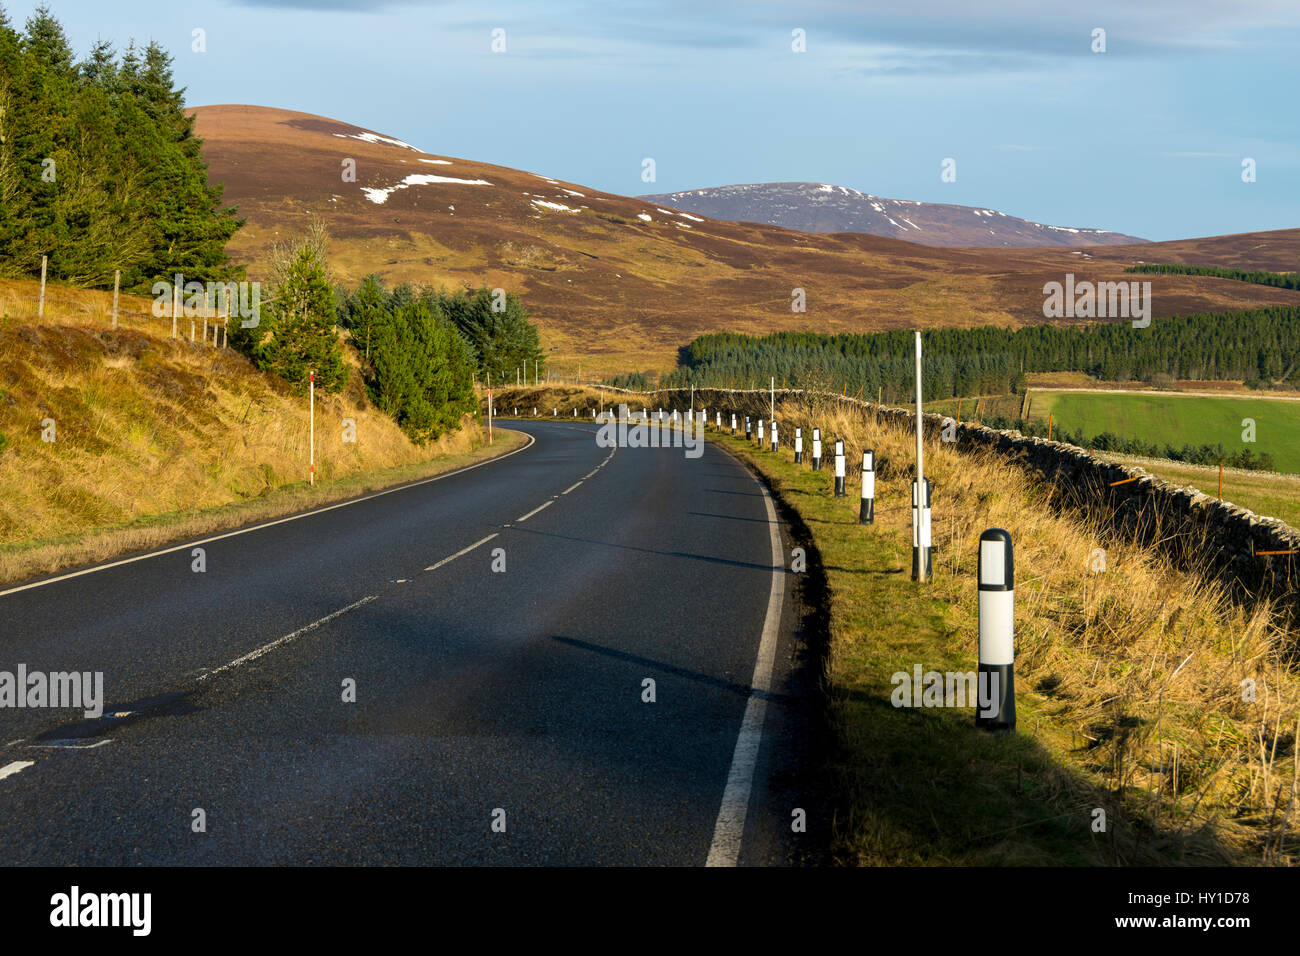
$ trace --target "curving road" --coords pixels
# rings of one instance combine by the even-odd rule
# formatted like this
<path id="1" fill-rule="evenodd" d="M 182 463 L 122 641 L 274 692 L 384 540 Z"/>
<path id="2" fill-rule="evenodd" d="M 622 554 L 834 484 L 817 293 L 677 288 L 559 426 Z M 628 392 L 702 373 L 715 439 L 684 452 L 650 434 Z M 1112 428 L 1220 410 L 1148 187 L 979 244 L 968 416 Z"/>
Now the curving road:
<path id="1" fill-rule="evenodd" d="M 586 423 L 528 421 L 511 424 L 535 440 L 513 455 L 456 474 L 0 594 L 0 671 L 103 671 L 105 715 L 89 719 L 76 709 L 0 709 L 0 840 L 8 864 L 780 864 L 806 852 L 790 825 L 794 808 L 806 807 L 815 834 L 815 793 L 806 793 L 807 675 L 799 665 L 789 576 L 779 564 L 788 550 L 766 493 L 747 471 L 712 444 L 695 460 L 676 449 L 604 449 Z M 207 570 L 193 570 L 199 546 Z"/>

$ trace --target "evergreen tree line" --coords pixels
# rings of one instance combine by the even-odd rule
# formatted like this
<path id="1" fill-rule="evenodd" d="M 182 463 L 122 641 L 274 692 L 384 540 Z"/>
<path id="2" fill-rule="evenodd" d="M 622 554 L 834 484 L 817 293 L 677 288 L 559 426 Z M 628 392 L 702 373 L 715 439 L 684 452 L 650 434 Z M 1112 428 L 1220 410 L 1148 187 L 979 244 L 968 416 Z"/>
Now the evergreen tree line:
<path id="1" fill-rule="evenodd" d="M 451 293 L 403 284 L 389 290 L 378 276 L 367 276 L 354 291 L 338 290 L 337 323 L 348 330 L 362 362 L 367 388 L 374 403 L 393 418 L 414 441 L 430 440 L 458 424 L 462 416 L 477 408 L 473 386 L 475 379 L 500 385 L 515 382 L 515 369 L 524 365 L 541 368 L 541 354 L 537 331 L 518 296 L 486 289 Z"/>
<path id="2" fill-rule="evenodd" d="M 1056 440 L 1097 451 L 1152 458 L 1159 458 L 1199 465 L 1223 465 L 1242 469 L 1275 471 L 1275 462 L 1269 452 L 1257 453 L 1248 448 L 1235 452 L 1228 452 L 1222 444 L 1185 445 L 1179 446 L 1149 442 L 1139 438 L 1129 438 L 1106 431 L 1089 437 L 1082 431 L 1072 432 L 1059 429 L 1053 429 L 1051 437 Z M 1001 416 L 993 416 L 981 420 L 981 424 L 994 429 L 1014 429 L 1032 437 L 1048 437 L 1048 424 L 1034 420 L 1012 419 Z"/>
<path id="3" fill-rule="evenodd" d="M 214 281 L 242 279 L 242 270 L 232 267 L 224 248 L 242 222 L 221 201 L 222 187 L 209 183 L 193 121 L 183 110 L 183 91 L 174 86 L 170 55 L 155 42 L 141 48 L 132 43 L 119 55 L 108 41 L 98 40 L 84 60 L 76 60 L 63 27 L 42 4 L 18 33 L 0 7 L 0 275 L 29 276 L 39 273 L 42 255 L 49 255 L 49 278 L 83 286 L 111 287 L 116 269 L 121 269 L 124 289 L 146 292 L 155 281 L 181 273 L 189 280 Z"/>
<path id="4" fill-rule="evenodd" d="M 614 375 L 611 381 L 612 386 L 635 391 L 647 391 L 655 386 L 645 373 L 639 372 Z"/>
<path id="5" fill-rule="evenodd" d="M 1161 274 L 1176 274 L 1227 278 L 1250 283 L 1289 289 L 1300 289 L 1300 273 L 1280 273 L 1261 270 L 1246 270 L 1214 266 L 1202 266 L 1178 264 L 1142 264 L 1124 269 L 1128 273 Z"/>
<path id="6" fill-rule="evenodd" d="M 1148 328 L 1133 328 L 1129 322 L 1076 325 L 1045 324 L 1015 328 L 934 329 L 922 332 L 926 399 L 1022 392 L 1025 373 L 1075 371 L 1110 381 L 1173 379 L 1232 380 L 1300 384 L 1300 306 L 1277 307 L 1154 319 Z M 914 394 L 914 332 L 901 330 L 881 333 L 828 335 L 810 332 L 781 332 L 759 337 L 730 332 L 701 335 L 682 350 L 680 367 L 663 377 L 664 386 L 761 388 L 774 376 L 778 385 L 874 396 L 878 391 L 887 401 L 900 402 Z"/>

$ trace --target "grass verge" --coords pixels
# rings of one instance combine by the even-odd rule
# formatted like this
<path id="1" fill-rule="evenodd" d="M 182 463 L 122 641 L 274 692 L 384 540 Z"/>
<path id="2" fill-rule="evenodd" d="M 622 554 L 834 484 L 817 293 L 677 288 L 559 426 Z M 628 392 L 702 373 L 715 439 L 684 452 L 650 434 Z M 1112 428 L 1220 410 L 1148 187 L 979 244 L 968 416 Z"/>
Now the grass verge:
<path id="1" fill-rule="evenodd" d="M 870 440 L 881 462 L 876 526 L 858 525 L 856 487 L 845 500 L 833 498 L 831 472 L 794 466 L 791 451 L 759 451 L 741 438 L 714 436 L 758 472 L 813 533 L 828 594 L 830 719 L 835 743 L 830 771 L 836 797 L 832 858 L 849 865 L 979 865 L 1286 864 L 1300 853 L 1295 827 L 1295 735 L 1297 684 L 1284 636 L 1269 627 L 1266 608 L 1252 613 L 1231 606 L 1211 587 L 1157 564 L 1153 556 L 1111 541 L 1112 574 L 1092 576 L 1068 567 L 1079 548 L 1096 544 L 1094 535 L 1052 512 L 1051 493 L 992 458 L 961 462 L 936 453 L 936 486 L 953 495 L 951 467 L 964 466 L 963 517 L 936 507 L 936 581 L 925 587 L 910 582 L 910 480 L 899 468 L 906 436 L 887 436 L 864 422 L 823 422 L 825 434 Z M 973 707 L 894 707 L 895 673 L 973 671 L 978 644 L 973 543 L 984 526 L 1010 527 L 1019 546 L 1017 734 L 997 738 L 975 729 Z M 1239 679 L 1252 674 L 1259 684 L 1259 701 L 1240 702 Z M 799 414 L 788 407 L 778 415 L 788 422 Z"/>

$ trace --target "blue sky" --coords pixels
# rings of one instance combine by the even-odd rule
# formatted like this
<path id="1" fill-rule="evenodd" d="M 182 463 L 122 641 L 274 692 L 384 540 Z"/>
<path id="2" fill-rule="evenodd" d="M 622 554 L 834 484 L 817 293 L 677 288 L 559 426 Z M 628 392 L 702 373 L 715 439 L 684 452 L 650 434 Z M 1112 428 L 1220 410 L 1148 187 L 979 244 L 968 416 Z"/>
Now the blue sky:
<path id="1" fill-rule="evenodd" d="M 1090 3 L 1043 0 L 823 0 L 803 3 L 715 0 L 604 0 L 600 2 L 439 2 L 435 0 L 205 0 L 191 3 L 148 0 L 49 0 L 80 54 L 97 38 L 157 40 L 171 51 L 189 104 L 250 103 L 319 113 L 395 136 L 426 150 L 530 170 L 616 193 L 664 192 L 742 182 L 812 181 L 844 185 L 885 197 L 977 205 L 1052 224 L 1106 228 L 1157 240 L 1300 226 L 1300 126 L 1294 109 L 1300 82 L 1300 4 L 1294 0 L 1102 0 Z M 0 0 L 19 25 L 36 4 Z M 940 182 L 941 162 L 957 160 L 957 182 Z M 644 157 L 656 159 L 657 182 L 640 180 Z M 1241 182 L 1244 157 L 1257 162 L 1257 182 Z M 1106 53 L 1092 53 L 1092 30 L 1106 29 Z M 193 29 L 206 30 L 206 53 L 191 52 Z M 505 29 L 505 53 L 491 52 L 493 29 Z M 806 31 L 806 53 L 791 50 L 795 29 Z"/>

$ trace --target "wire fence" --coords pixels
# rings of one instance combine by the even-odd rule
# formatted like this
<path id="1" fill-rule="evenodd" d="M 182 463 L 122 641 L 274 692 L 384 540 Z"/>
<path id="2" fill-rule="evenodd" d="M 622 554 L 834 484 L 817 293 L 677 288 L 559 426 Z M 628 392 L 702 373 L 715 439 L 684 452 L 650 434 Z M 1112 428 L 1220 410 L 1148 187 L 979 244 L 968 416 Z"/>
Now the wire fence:
<path id="1" fill-rule="evenodd" d="M 170 310 L 161 316 L 154 312 L 122 307 L 120 303 L 116 309 L 106 304 L 47 293 L 43 296 L 0 290 L 0 307 L 14 301 L 36 303 L 35 313 L 39 319 L 71 318 L 69 311 L 97 325 L 101 323 L 112 329 L 122 325 L 144 328 L 168 337 L 187 338 L 192 342 L 219 348 L 228 347 L 229 316 L 212 304 L 206 304 L 198 308 L 183 306 L 173 316 Z M 50 304 L 57 304 L 65 314 L 54 316 L 48 314 Z"/>

